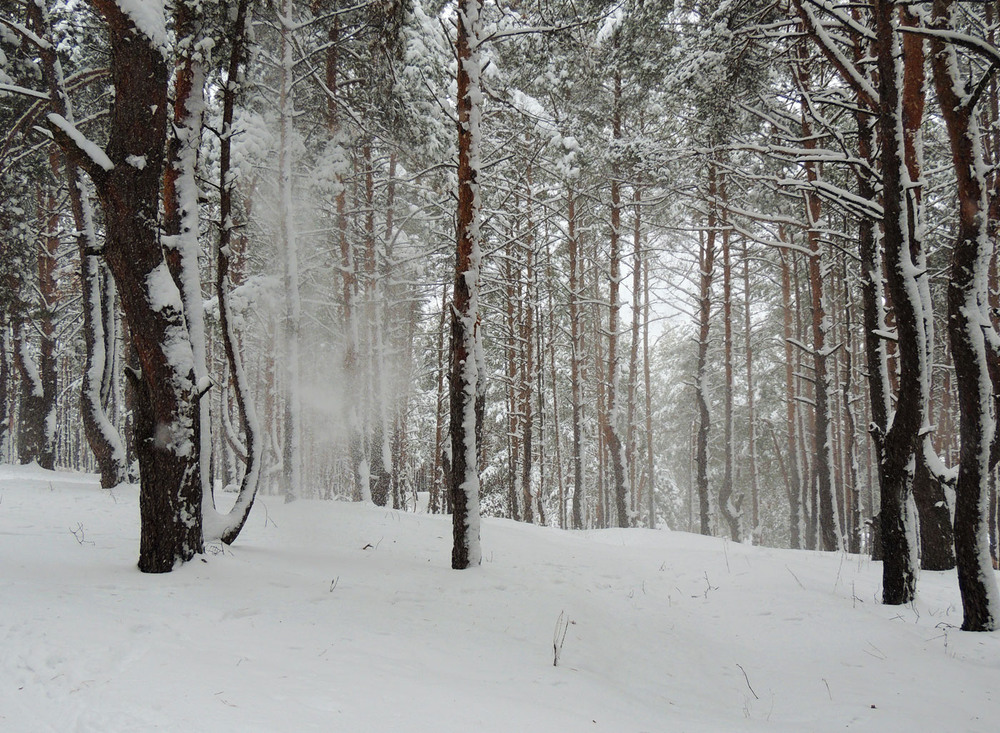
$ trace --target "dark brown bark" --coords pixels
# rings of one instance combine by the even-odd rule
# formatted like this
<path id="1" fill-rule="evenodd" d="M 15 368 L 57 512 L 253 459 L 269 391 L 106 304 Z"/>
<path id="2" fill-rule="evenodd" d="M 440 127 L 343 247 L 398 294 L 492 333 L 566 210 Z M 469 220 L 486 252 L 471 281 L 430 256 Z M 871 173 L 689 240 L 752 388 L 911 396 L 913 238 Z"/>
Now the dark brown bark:
<path id="1" fill-rule="evenodd" d="M 824 290 L 824 280 L 828 271 L 820 245 L 820 238 L 817 228 L 821 213 L 821 202 L 817 193 L 811 191 L 805 194 L 805 212 L 808 224 L 806 235 L 809 249 L 808 268 L 812 317 L 811 321 L 814 393 L 814 447 L 816 478 L 814 511 L 818 512 L 820 550 L 835 551 L 840 549 L 842 534 L 839 524 L 837 504 L 832 477 L 833 465 L 832 427 L 829 403 L 831 384 L 828 362 L 829 357 L 827 341 L 829 326 Z M 817 148 L 817 140 L 813 135 L 809 118 L 803 114 L 802 121 L 803 147 L 808 150 Z M 797 78 L 803 98 L 810 95 L 810 74 L 801 63 L 797 70 Z M 816 162 L 808 161 L 804 164 L 808 182 L 817 182 L 819 176 Z"/>
<path id="2" fill-rule="evenodd" d="M 964 86 L 958 77 L 958 66 L 954 50 L 939 39 L 930 40 L 934 84 L 949 137 L 958 196 L 958 230 L 953 249 L 947 296 L 949 334 L 959 400 L 961 448 L 954 523 L 955 547 L 960 591 L 964 610 L 963 629 L 977 631 L 997 629 L 1000 601 L 987 550 L 988 488 L 990 441 L 995 430 L 995 391 L 987 361 L 984 316 L 987 294 L 982 287 L 987 263 L 986 200 L 985 182 L 982 177 L 983 162 L 977 150 L 978 130 L 968 96 L 958 96 Z M 933 19 L 936 26 L 946 29 L 951 24 L 952 0 L 934 0 Z"/>
<path id="3" fill-rule="evenodd" d="M 71 157 L 85 168 L 93 179 L 105 213 L 106 238 L 105 256 L 116 282 L 142 372 L 131 376 L 137 387 L 136 441 L 141 475 L 140 497 L 141 529 L 139 568 L 144 572 L 165 572 L 203 550 L 197 399 L 190 347 L 179 299 L 163 298 L 160 292 L 171 281 L 167 273 L 156 226 L 167 128 L 167 65 L 152 40 L 141 34 L 117 4 L 108 0 L 92 0 L 108 26 L 112 50 L 112 77 L 116 91 L 106 153 L 114 167 L 109 171 L 97 164 L 57 128 L 52 131 Z M 146 163 L 142 168 L 127 163 L 129 156 L 145 157 Z"/>
<path id="4" fill-rule="evenodd" d="M 904 210 L 905 153 L 901 150 L 903 131 L 895 55 L 896 47 L 893 22 L 894 4 L 891 0 L 879 0 L 876 12 L 876 56 L 878 61 L 880 105 L 879 128 L 882 145 L 881 166 L 883 190 L 883 240 L 886 264 L 886 278 L 896 320 L 899 367 L 899 394 L 909 398 L 899 400 L 888 431 L 883 438 L 880 522 L 883 557 L 883 604 L 897 605 L 911 602 L 916 592 L 915 569 L 912 564 L 915 553 L 909 542 L 909 529 L 913 519 L 907 516 L 912 480 L 908 467 L 913 457 L 926 403 L 924 391 L 921 387 L 924 340 L 919 303 L 914 300 L 911 291 L 915 284 L 905 270 L 913 267 L 911 244 L 905 223 L 913 211 Z"/>

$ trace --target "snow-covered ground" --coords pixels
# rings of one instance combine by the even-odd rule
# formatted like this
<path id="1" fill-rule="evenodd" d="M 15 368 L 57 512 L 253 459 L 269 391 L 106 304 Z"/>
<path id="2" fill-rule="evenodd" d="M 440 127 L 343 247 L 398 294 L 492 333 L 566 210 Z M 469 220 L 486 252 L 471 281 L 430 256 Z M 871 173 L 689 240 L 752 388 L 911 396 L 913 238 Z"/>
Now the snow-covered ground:
<path id="1" fill-rule="evenodd" d="M 727 731 L 989 731 L 1000 721 L 1000 634 L 963 634 L 955 573 L 923 573 L 918 603 L 899 609 L 877 604 L 880 565 L 855 556 L 762 549 L 676 532 L 606 530 L 574 533 L 495 520 L 483 522 L 483 567 L 461 572 L 449 570 L 451 519 L 335 502 L 259 502 L 239 542 L 164 576 L 141 575 L 135 567 L 138 544 L 137 489 L 101 491 L 95 477 L 2 466 L 0 481 L 0 731 L 180 731 L 207 732 L 306 731 L 460 733 Z M 553 667 L 553 639 L 560 616 L 569 620 L 558 666 Z"/>

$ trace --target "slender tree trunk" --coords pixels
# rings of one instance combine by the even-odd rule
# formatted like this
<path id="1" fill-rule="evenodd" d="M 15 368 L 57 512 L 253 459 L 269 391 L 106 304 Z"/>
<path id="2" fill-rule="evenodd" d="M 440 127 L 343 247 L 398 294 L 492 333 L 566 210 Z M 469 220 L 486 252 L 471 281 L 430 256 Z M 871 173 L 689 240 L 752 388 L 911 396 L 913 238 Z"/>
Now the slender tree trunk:
<path id="1" fill-rule="evenodd" d="M 459 0 L 457 42 L 458 190 L 456 270 L 453 291 L 451 330 L 450 434 L 451 456 L 450 494 L 453 508 L 453 539 L 452 568 L 463 569 L 481 564 L 479 489 L 479 467 L 484 385 L 483 359 L 479 317 L 479 286 L 481 255 L 480 212 L 480 164 L 481 66 L 479 44 L 481 1 L 477 0 Z"/>
<path id="2" fill-rule="evenodd" d="M 822 255 L 819 232 L 821 208 L 819 195 L 812 191 L 805 194 L 805 209 L 808 225 L 806 232 L 810 254 L 808 260 L 808 270 L 811 298 L 812 322 L 812 344 L 815 410 L 814 450 L 817 485 L 815 489 L 818 501 L 814 509 L 818 514 L 821 548 L 827 552 L 841 549 L 842 533 L 838 520 L 837 499 L 832 481 L 833 459 L 832 430 L 829 402 L 831 381 L 828 365 L 829 355 L 827 341 L 830 325 L 825 303 L 824 280 L 829 271 Z M 808 118 L 803 113 L 802 120 L 803 148 L 814 149 L 817 145 Z M 805 106 L 810 86 L 809 74 L 800 64 L 797 75 Z M 804 163 L 808 182 L 813 183 L 820 177 L 815 162 Z"/>
<path id="3" fill-rule="evenodd" d="M 612 167 L 610 187 L 611 207 L 609 267 L 610 275 L 606 388 L 606 410 L 604 414 L 604 433 L 612 469 L 617 526 L 626 528 L 632 524 L 628 506 L 627 466 L 618 424 L 619 412 L 618 380 L 619 374 L 618 339 L 620 300 L 620 263 L 621 185 L 619 168 L 616 162 Z M 621 73 L 616 71 L 614 78 L 613 122 L 613 136 L 616 141 L 622 138 L 621 120 Z"/>
<path id="4" fill-rule="evenodd" d="M 715 211 L 717 188 L 715 162 L 709 162 L 709 210 L 707 227 L 701 239 L 700 256 L 700 275 L 698 352 L 695 379 L 696 400 L 698 405 L 699 415 L 696 443 L 696 483 L 699 502 L 700 534 L 711 535 L 708 472 L 708 440 L 710 428 L 710 418 L 707 391 L 707 361 L 710 331 L 711 301 L 711 289 L 714 265 L 717 218 Z"/>
<path id="5" fill-rule="evenodd" d="M 795 355 L 792 340 L 794 335 L 793 328 L 793 314 L 790 258 L 794 256 L 791 252 L 781 251 L 782 294 L 783 310 L 783 330 L 785 357 L 785 383 L 788 474 L 787 490 L 789 503 L 790 548 L 801 549 L 803 540 L 803 516 L 800 498 L 802 493 L 797 431 L 798 424 L 797 407 L 797 395 L 795 371 Z M 784 232 L 782 228 L 781 237 L 784 242 Z"/>
<path id="6" fill-rule="evenodd" d="M 728 224 L 726 189 L 725 177 L 719 176 L 718 189 L 722 215 L 720 219 L 723 286 L 723 341 L 724 363 L 724 403 L 723 407 L 724 429 L 724 473 L 719 492 L 719 510 L 728 527 L 732 539 L 736 542 L 741 541 L 741 519 L 739 506 L 740 500 L 734 500 L 733 473 L 734 452 L 733 437 L 734 420 L 733 409 L 733 391 L 734 369 L 733 365 L 732 298 L 731 230 Z"/>
<path id="7" fill-rule="evenodd" d="M 644 372 L 646 467 L 646 484 L 648 511 L 648 525 L 649 529 L 655 529 L 657 525 L 655 494 L 656 483 L 655 474 L 653 435 L 651 370 L 649 332 L 651 305 L 650 300 L 649 264 L 647 261 L 643 268 L 643 291 L 644 295 L 643 316 L 643 356 Z"/>
<path id="8" fill-rule="evenodd" d="M 640 338 L 642 291 L 642 239 L 641 216 L 642 196 L 641 179 L 637 176 L 633 193 L 633 232 L 631 330 L 627 392 L 626 425 L 626 439 L 627 453 L 632 459 L 629 463 L 629 485 L 632 489 L 631 504 L 630 508 L 637 519 L 641 508 L 640 487 L 637 475 L 637 469 L 641 462 L 637 460 L 636 448 L 638 427 L 636 423 L 638 376 L 638 358 Z"/>
<path id="9" fill-rule="evenodd" d="M 55 468 L 58 381 L 55 335 L 55 318 L 59 297 L 56 273 L 59 244 L 59 220 L 55 193 L 51 188 L 44 194 L 46 230 L 42 238 L 38 261 L 38 287 L 41 309 L 40 317 L 39 372 L 43 398 L 42 407 L 44 414 L 41 447 L 38 461 L 40 467 L 51 470 Z M 59 176 L 59 158 L 58 149 L 54 144 L 50 149 L 50 167 L 54 178 Z"/>
<path id="10" fill-rule="evenodd" d="M 281 59 L 281 85 L 279 103 L 280 140 L 279 145 L 279 180 L 281 240 L 284 250 L 284 272 L 283 276 L 284 308 L 282 329 L 285 369 L 284 431 L 282 489 L 286 502 L 295 501 L 302 490 L 302 441 L 300 371 L 300 306 L 297 238 L 293 212 L 292 143 L 294 112 L 293 90 L 294 76 L 293 43 L 290 37 L 293 21 L 293 0 L 283 0 L 280 17 Z"/>
<path id="11" fill-rule="evenodd" d="M 248 517 L 258 491 L 263 455 L 263 440 L 249 381 L 243 363 L 243 356 L 231 317 L 230 293 L 234 283 L 229 270 L 233 258 L 232 243 L 233 221 L 232 200 L 236 183 L 231 166 L 231 154 L 235 103 L 239 88 L 240 67 L 244 60 L 249 0 L 239 0 L 231 38 L 233 42 L 223 94 L 223 107 L 220 164 L 220 227 L 217 255 L 216 294 L 219 305 L 219 317 L 224 350 L 229 368 L 239 417 L 245 440 L 245 468 L 236 501 L 221 526 L 214 532 L 206 526 L 206 535 L 212 538 L 216 533 L 223 542 L 230 544 L 237 538 Z"/>
<path id="12" fill-rule="evenodd" d="M 437 513 L 444 510 L 447 499 L 446 487 L 450 487 L 450 451 L 446 447 L 444 432 L 446 395 L 445 386 L 447 376 L 444 337 L 447 323 L 449 283 L 445 282 L 442 287 L 442 296 L 440 318 L 437 333 L 437 384 L 436 395 L 434 460 L 429 501 L 429 513 Z"/>
<path id="13" fill-rule="evenodd" d="M 747 405 L 748 425 L 747 429 L 748 451 L 748 469 L 751 497 L 751 517 L 752 521 L 751 534 L 754 544 L 760 544 L 760 505 L 757 466 L 755 391 L 753 364 L 753 354 L 751 312 L 749 241 L 744 237 L 742 250 L 743 268 L 745 356 L 748 400 Z"/>
<path id="14" fill-rule="evenodd" d="M 572 409 L 572 450 L 573 472 L 572 525 L 574 529 L 583 529 L 584 474 L 583 469 L 583 431 L 584 409 L 582 393 L 583 325 L 582 321 L 583 313 L 580 304 L 582 284 L 579 241 L 577 236 L 576 207 L 576 197 L 571 183 L 567 188 L 567 218 L 569 269 L 569 308 L 571 341 L 570 350 L 571 389 Z"/>

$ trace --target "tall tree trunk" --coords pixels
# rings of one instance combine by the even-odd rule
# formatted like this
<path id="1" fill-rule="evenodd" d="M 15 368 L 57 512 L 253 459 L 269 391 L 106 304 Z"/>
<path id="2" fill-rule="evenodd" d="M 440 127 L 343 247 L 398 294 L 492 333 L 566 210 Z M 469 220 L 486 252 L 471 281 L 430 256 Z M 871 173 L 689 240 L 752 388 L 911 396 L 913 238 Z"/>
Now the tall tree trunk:
<path id="1" fill-rule="evenodd" d="M 162 241 L 167 264 L 181 296 L 193 354 L 196 384 L 208 384 L 207 350 L 199 260 L 199 194 L 196 175 L 203 123 L 205 74 L 203 65 L 195 51 L 202 39 L 198 11 L 188 0 L 175 3 L 175 24 L 181 50 L 178 56 L 174 74 L 172 110 L 163 185 L 163 203 L 164 221 Z M 205 510 L 215 507 L 212 492 L 212 455 L 210 399 L 198 399 L 202 491 L 206 499 Z"/>
<path id="2" fill-rule="evenodd" d="M 456 263 L 451 320 L 451 346 L 450 419 L 451 462 L 450 493 L 453 510 L 453 539 L 452 568 L 461 569 L 479 565 L 482 558 L 480 542 L 479 471 L 480 441 L 485 380 L 479 317 L 479 287 L 481 255 L 480 212 L 480 164 L 481 65 L 479 44 L 481 0 L 459 0 L 457 27 L 458 194 Z"/>
<path id="3" fill-rule="evenodd" d="M 652 395 L 650 353 L 649 332 L 651 305 L 650 298 L 649 263 L 645 262 L 643 269 L 643 291 L 644 295 L 643 312 L 643 356 L 644 372 L 646 467 L 646 483 L 648 514 L 647 522 L 650 529 L 655 529 L 657 525 L 655 494 L 656 483 L 655 476 L 652 411 Z"/>
<path id="4" fill-rule="evenodd" d="M 917 294 L 918 284 L 913 273 L 924 264 L 919 242 L 910 240 L 910 219 L 915 216 L 904 147 L 903 104 L 900 94 L 893 1 L 879 0 L 876 14 L 876 45 L 879 74 L 881 157 L 883 192 L 883 234 L 887 282 L 896 320 L 899 367 L 899 399 L 883 441 L 880 524 L 883 553 L 883 603 L 895 605 L 911 602 L 916 592 L 916 564 L 915 529 L 909 506 L 912 488 L 912 463 L 929 398 L 929 369 L 923 304 Z"/>
<path id="5" fill-rule="evenodd" d="M 751 498 L 751 517 L 752 521 L 751 534 L 754 544 L 759 544 L 761 531 L 759 491 L 757 469 L 755 390 L 753 366 L 753 354 L 751 312 L 749 240 L 744 237 L 742 251 L 743 267 L 745 358 L 748 399 L 747 406 L 748 424 L 747 428 L 748 452 L 748 469 Z"/>
<path id="6" fill-rule="evenodd" d="M 571 342 L 570 355 L 572 415 L 572 435 L 573 486 L 572 507 L 572 526 L 576 529 L 583 529 L 584 476 L 583 469 L 583 431 L 584 409 L 582 392 L 583 332 L 584 327 L 582 322 L 583 312 L 580 303 L 582 284 L 580 253 L 580 247 L 577 235 L 576 208 L 576 200 L 573 187 L 571 183 L 567 187 L 567 220 L 569 267 L 569 309 Z"/>
<path id="7" fill-rule="evenodd" d="M 535 260 L 532 209 L 531 171 L 529 167 L 526 173 L 528 185 L 527 196 L 525 200 L 526 228 L 523 243 L 525 258 L 524 276 L 521 302 L 522 306 L 519 339 L 523 349 L 520 365 L 520 392 L 519 407 L 523 453 L 521 464 L 521 492 L 525 522 L 534 522 L 534 497 L 532 486 L 534 424 L 533 402 L 534 398 L 533 388 L 536 366 L 535 341 L 535 317 L 537 290 L 535 282 Z"/>
<path id="8" fill-rule="evenodd" d="M 39 329 L 40 336 L 39 353 L 39 373 L 42 387 L 44 419 L 42 425 L 41 450 L 38 461 L 40 467 L 51 470 L 55 467 L 57 409 L 57 383 L 58 379 L 55 336 L 55 317 L 59 297 L 56 273 L 59 244 L 59 220 L 55 193 L 50 187 L 44 198 L 45 232 L 42 238 L 38 259 L 38 289 L 41 307 Z M 50 167 L 54 178 L 58 178 L 59 166 L 58 148 L 54 144 L 50 149 Z"/>
<path id="9" fill-rule="evenodd" d="M 642 291 L 642 239 L 641 216 L 642 196 L 641 179 L 637 176 L 633 193 L 633 231 L 631 333 L 627 390 L 626 427 L 626 437 L 627 455 L 633 457 L 629 464 L 629 485 L 632 491 L 630 508 L 637 519 L 641 510 L 640 485 L 637 474 L 637 469 L 641 462 L 637 460 L 636 444 L 638 428 L 636 420 L 638 377 L 638 358 L 640 338 Z"/>
<path id="10" fill-rule="evenodd" d="M 783 336 L 785 356 L 785 384 L 788 473 L 789 479 L 786 486 L 789 502 L 790 548 L 795 549 L 802 549 L 804 531 L 801 498 L 802 492 L 797 433 L 798 424 L 795 364 L 793 318 L 791 271 L 790 258 L 794 256 L 791 252 L 782 250 L 781 255 L 782 295 L 783 309 Z M 785 241 L 783 228 L 779 230 L 782 241 Z"/>
<path id="11" fill-rule="evenodd" d="M 925 70 L 924 37 L 905 32 L 902 36 L 903 69 L 901 109 L 904 154 L 909 180 L 907 184 L 907 233 L 913 258 L 920 272 L 917 277 L 924 334 L 925 403 L 923 417 L 924 426 L 929 423 L 934 356 L 934 321 L 923 239 L 925 229 L 922 196 L 922 177 L 923 155 L 921 133 L 925 100 Z M 944 489 L 947 479 L 935 467 L 942 465 L 933 451 L 930 433 L 917 438 L 915 450 L 916 465 L 913 477 L 912 492 L 919 518 L 921 568 L 929 570 L 948 570 L 955 567 L 954 542 L 948 496 Z M 906 8 L 899 8 L 900 20 L 902 26 L 915 27 L 919 25 L 919 19 Z"/>
<path id="12" fill-rule="evenodd" d="M 281 230 L 280 237 L 284 252 L 284 271 L 283 275 L 284 309 L 282 328 L 285 366 L 284 426 L 282 489 L 286 502 L 294 501 L 302 490 L 302 441 L 300 371 L 300 306 L 297 238 L 293 212 L 292 141 L 294 114 L 293 88 L 294 80 L 293 46 L 291 36 L 293 25 L 293 0 L 283 0 L 279 19 L 281 44 L 281 85 L 279 103 L 280 140 L 279 145 L 279 215 Z"/>
<path id="13" fill-rule="evenodd" d="M 610 270 L 607 367 L 606 382 L 606 409 L 603 415 L 603 431 L 611 463 L 617 526 L 630 527 L 631 519 L 627 501 L 628 495 L 626 459 L 619 430 L 619 408 L 618 385 L 619 372 L 618 337 L 620 302 L 620 261 L 621 185 L 619 165 L 615 161 L 612 165 L 610 186 L 611 206 L 609 266 Z M 613 123 L 613 138 L 617 141 L 622 138 L 621 115 L 621 74 L 616 70 L 614 76 Z"/>
<path id="14" fill-rule="evenodd" d="M 948 289 L 948 326 L 959 400 L 961 447 L 954 524 L 956 558 L 964 615 L 962 629 L 978 631 L 996 630 L 1000 616 L 1000 594 L 991 566 L 988 547 L 988 477 L 994 461 L 991 452 L 996 435 L 995 387 L 989 365 L 996 357 L 998 336 L 989 321 L 987 309 L 986 274 L 991 249 L 987 234 L 987 201 L 979 130 L 973 107 L 975 98 L 964 91 L 968 88 L 961 77 L 954 48 L 937 38 L 931 37 L 931 55 L 934 83 L 949 136 L 958 194 L 958 231 L 953 249 Z M 954 8 L 952 0 L 935 0 L 932 11 L 935 28 L 954 28 Z"/>
<path id="15" fill-rule="evenodd" d="M 709 206 L 707 226 L 700 241 L 700 282 L 698 326 L 698 349 L 695 380 L 695 388 L 699 414 L 696 442 L 696 484 L 699 503 L 700 534 L 711 535 L 708 472 L 708 440 L 710 428 L 710 417 L 707 390 L 707 360 L 709 344 L 711 308 L 711 289 L 714 267 L 716 229 L 717 225 L 716 204 L 717 185 L 715 161 L 710 161 L 709 166 L 709 188 L 708 192 Z"/>
<path id="16" fill-rule="evenodd" d="M 723 304 L 724 399 L 723 411 L 724 423 L 724 473 L 719 492 L 719 511 L 728 526 L 731 538 L 736 542 L 741 541 L 741 519 L 739 506 L 741 499 L 734 500 L 733 474 L 734 448 L 733 382 L 734 376 L 733 358 L 732 305 L 731 231 L 728 222 L 725 178 L 720 175 L 718 184 L 719 202 L 721 211 L 720 222 L 722 246 Z"/>
<path id="17" fill-rule="evenodd" d="M 805 211 L 808 227 L 806 232 L 809 252 L 808 264 L 812 317 L 812 344 L 815 410 L 814 449 L 817 485 L 815 489 L 818 501 L 814 509 L 818 514 L 821 550 L 834 551 L 841 548 L 842 532 L 838 520 L 837 499 L 832 479 L 833 460 L 832 430 L 829 403 L 831 380 L 828 365 L 829 352 L 827 342 L 830 325 L 826 309 L 824 279 L 829 272 L 820 249 L 819 222 L 821 211 L 820 197 L 814 191 L 805 192 Z M 803 147 L 808 150 L 817 148 L 817 140 L 813 135 L 808 117 L 803 113 L 802 120 Z M 798 68 L 797 77 L 803 97 L 803 107 L 810 92 L 810 76 L 801 63 Z M 808 182 L 815 183 L 819 176 L 815 162 L 809 161 L 804 164 Z"/>
<path id="18" fill-rule="evenodd" d="M 168 70 L 158 45 L 162 40 L 148 35 L 112 0 L 91 0 L 107 22 L 112 48 L 112 79 L 116 90 L 106 154 L 79 146 L 75 132 L 61 115 L 49 114 L 49 128 L 69 155 L 91 175 L 104 208 L 106 233 L 105 256 L 115 278 L 142 373 L 128 372 L 138 394 L 135 426 L 141 478 L 140 495 L 141 530 L 139 568 L 144 572 L 167 572 L 203 550 L 199 427 L 193 352 L 187 329 L 181 298 L 164 260 L 157 223 L 167 124 L 167 96 Z M 144 159 L 142 166 L 129 163 Z"/>
<path id="19" fill-rule="evenodd" d="M 232 234 L 234 227 L 232 201 L 236 182 L 231 166 L 231 154 L 235 103 L 239 89 L 240 67 L 244 62 L 246 38 L 248 30 L 248 7 L 251 0 L 238 0 L 236 16 L 231 37 L 232 45 L 223 96 L 220 166 L 220 226 L 217 255 L 216 294 L 219 305 L 219 317 L 224 349 L 232 380 L 237 408 L 245 440 L 246 465 L 236 501 L 220 527 L 206 527 L 206 536 L 216 536 L 229 545 L 237 538 L 250 513 L 258 490 L 263 456 L 263 438 L 238 338 L 230 314 L 231 310 L 230 295 L 233 283 L 230 266 L 235 254 L 232 250 Z"/>

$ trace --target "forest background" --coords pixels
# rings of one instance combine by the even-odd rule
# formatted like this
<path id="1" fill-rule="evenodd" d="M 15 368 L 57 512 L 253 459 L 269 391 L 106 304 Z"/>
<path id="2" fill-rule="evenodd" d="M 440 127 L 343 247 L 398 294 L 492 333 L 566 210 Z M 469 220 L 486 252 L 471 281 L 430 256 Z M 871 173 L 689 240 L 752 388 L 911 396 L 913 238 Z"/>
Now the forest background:
<path id="1" fill-rule="evenodd" d="M 236 540 L 258 491 L 294 498 L 343 498 L 455 515 L 455 567 L 479 564 L 479 512 L 568 528 L 663 526 L 773 546 L 868 552 L 879 529 L 887 604 L 912 601 L 918 561 L 931 570 L 958 566 L 967 629 L 995 629 L 1000 607 L 989 551 L 996 557 L 996 379 L 1000 379 L 995 243 L 1000 193 L 995 3 L 956 2 L 839 4 L 827 0 L 536 4 L 451 3 L 64 0 L 6 3 L 0 13 L 0 247 L 0 326 L 0 450 L 5 461 L 99 471 L 104 486 L 141 480 L 141 569 L 160 573 L 200 552 L 206 539 Z"/>

